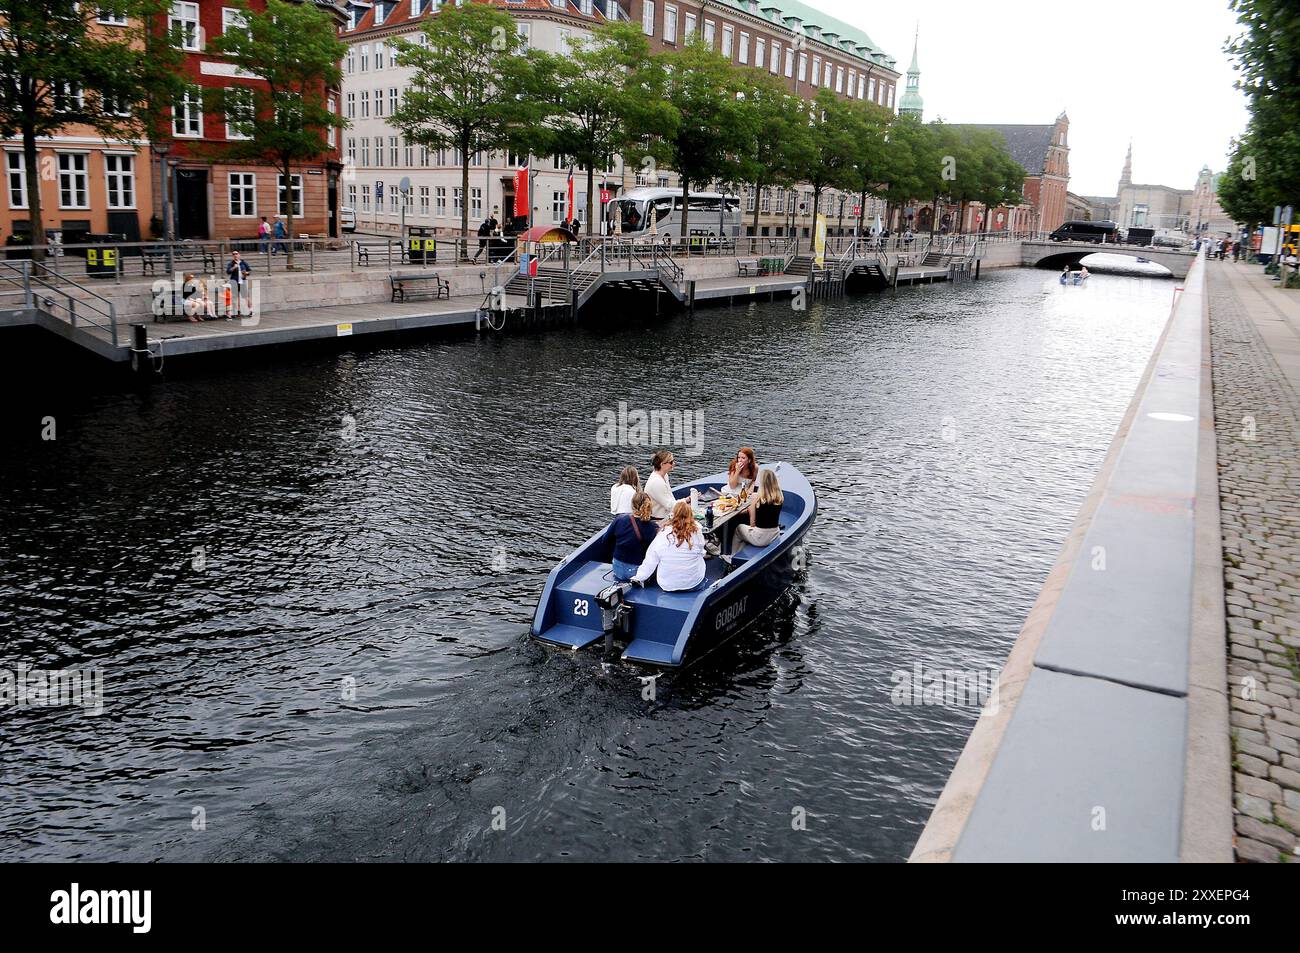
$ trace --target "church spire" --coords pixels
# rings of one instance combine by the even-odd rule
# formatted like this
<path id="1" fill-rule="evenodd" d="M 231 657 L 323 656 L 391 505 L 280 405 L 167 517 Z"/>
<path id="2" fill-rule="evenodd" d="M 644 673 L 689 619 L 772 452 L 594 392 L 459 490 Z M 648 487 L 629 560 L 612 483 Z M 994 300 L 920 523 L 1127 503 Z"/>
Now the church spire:
<path id="1" fill-rule="evenodd" d="M 912 61 L 907 73 L 906 88 L 904 93 L 899 102 L 899 114 L 914 116 L 918 121 L 922 119 L 923 110 L 923 100 L 919 92 L 919 81 L 920 73 L 918 56 L 919 40 L 919 21 L 914 39 L 914 47 Z"/>
<path id="2" fill-rule="evenodd" d="M 1132 142 L 1130 140 L 1123 169 L 1121 175 L 1119 183 L 1119 188 L 1117 192 L 1122 191 L 1124 187 L 1132 184 Z"/>

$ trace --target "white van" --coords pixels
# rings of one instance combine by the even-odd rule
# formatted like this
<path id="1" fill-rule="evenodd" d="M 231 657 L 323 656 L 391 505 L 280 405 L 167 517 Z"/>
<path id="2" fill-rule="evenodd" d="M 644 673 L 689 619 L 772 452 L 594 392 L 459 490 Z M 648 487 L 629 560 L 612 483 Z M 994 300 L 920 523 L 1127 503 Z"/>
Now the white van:
<path id="1" fill-rule="evenodd" d="M 354 232 L 356 229 L 356 219 L 355 210 L 351 207 L 343 206 L 339 208 L 340 216 L 340 227 L 342 231 L 349 232 Z"/>

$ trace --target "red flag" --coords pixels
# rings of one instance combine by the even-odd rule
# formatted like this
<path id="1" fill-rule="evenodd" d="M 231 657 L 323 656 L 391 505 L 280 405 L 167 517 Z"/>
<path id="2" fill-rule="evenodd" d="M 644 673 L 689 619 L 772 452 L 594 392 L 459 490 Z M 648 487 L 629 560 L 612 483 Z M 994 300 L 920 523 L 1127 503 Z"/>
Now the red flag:
<path id="1" fill-rule="evenodd" d="M 516 217 L 528 215 L 530 206 L 529 189 L 529 180 L 528 167 L 526 166 L 515 173 L 514 182 L 515 188 L 514 213 Z"/>
<path id="2" fill-rule="evenodd" d="M 576 220 L 577 217 L 574 202 L 574 170 L 572 164 L 568 172 L 567 184 L 567 197 L 569 214 L 570 220 Z"/>

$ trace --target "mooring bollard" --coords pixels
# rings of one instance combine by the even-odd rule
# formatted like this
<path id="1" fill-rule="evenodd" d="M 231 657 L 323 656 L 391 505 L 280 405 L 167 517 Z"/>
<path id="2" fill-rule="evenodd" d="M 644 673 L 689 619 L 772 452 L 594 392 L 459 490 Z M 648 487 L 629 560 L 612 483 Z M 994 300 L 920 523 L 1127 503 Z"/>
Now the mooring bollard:
<path id="1" fill-rule="evenodd" d="M 147 326 L 142 323 L 133 323 L 132 328 L 132 344 L 131 363 L 133 372 L 142 377 L 147 377 L 152 368 L 151 357 L 148 347 Z"/>

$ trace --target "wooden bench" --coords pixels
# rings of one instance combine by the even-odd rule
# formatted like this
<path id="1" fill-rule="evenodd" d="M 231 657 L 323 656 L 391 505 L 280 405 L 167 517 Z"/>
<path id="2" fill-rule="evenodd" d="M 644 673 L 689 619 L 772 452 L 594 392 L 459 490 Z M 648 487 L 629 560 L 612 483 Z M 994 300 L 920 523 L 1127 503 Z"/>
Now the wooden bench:
<path id="1" fill-rule="evenodd" d="M 440 278 L 436 272 L 417 274 L 389 274 L 392 293 L 391 301 L 395 302 L 408 300 L 410 296 L 419 296 L 450 299 L 449 282 Z"/>
<path id="2" fill-rule="evenodd" d="M 759 260 L 755 258 L 743 258 L 737 260 L 737 272 L 738 276 L 752 276 L 759 274 Z"/>

